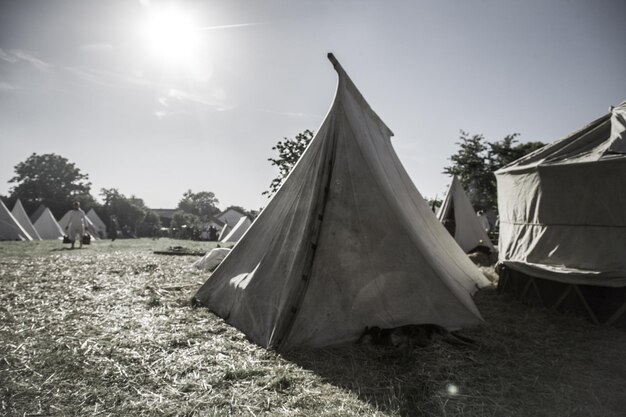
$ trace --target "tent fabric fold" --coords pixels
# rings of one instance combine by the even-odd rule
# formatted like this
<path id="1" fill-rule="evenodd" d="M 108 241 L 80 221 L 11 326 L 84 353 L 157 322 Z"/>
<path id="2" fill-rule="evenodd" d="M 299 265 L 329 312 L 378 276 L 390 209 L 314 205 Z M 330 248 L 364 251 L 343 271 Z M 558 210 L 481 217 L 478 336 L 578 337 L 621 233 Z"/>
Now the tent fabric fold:
<path id="1" fill-rule="evenodd" d="M 373 111 L 334 57 L 329 55 L 338 74 L 338 86 L 332 107 L 314 138 L 283 184 L 243 237 L 198 291 L 195 298 L 261 346 L 282 350 L 297 348 L 315 348 L 356 341 L 368 325 L 389 328 L 412 324 L 437 324 L 451 330 L 480 323 L 482 319 L 471 297 L 476 288 L 489 284 L 438 221 L 409 178 L 391 145 L 392 132 Z"/>
<path id="2" fill-rule="evenodd" d="M 624 182 L 626 175 L 626 101 L 585 127 L 514 162 L 496 172 L 500 218 L 500 262 L 526 274 L 566 283 L 602 286 L 626 286 L 626 196 Z"/>

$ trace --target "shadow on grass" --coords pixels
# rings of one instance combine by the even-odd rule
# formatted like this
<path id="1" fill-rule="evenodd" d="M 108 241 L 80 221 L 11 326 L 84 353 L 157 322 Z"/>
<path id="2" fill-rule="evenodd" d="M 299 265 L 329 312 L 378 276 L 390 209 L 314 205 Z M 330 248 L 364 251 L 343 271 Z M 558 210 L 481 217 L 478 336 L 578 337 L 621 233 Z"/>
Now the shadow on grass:
<path id="1" fill-rule="evenodd" d="M 297 351 L 284 354 L 285 358 L 315 373 L 331 384 L 354 393 L 360 399 L 387 413 L 404 416 L 555 416 L 560 415 L 593 416 L 622 416 L 626 405 L 626 365 L 622 359 L 621 347 L 626 341 L 626 333 L 613 329 L 591 325 L 578 318 L 524 305 L 505 296 L 499 296 L 491 288 L 478 294 L 477 303 L 486 321 L 482 326 L 466 330 L 462 333 L 477 341 L 477 346 L 454 346 L 440 340 L 425 348 L 418 348 L 405 352 L 386 347 L 357 345 L 311 351 Z"/>

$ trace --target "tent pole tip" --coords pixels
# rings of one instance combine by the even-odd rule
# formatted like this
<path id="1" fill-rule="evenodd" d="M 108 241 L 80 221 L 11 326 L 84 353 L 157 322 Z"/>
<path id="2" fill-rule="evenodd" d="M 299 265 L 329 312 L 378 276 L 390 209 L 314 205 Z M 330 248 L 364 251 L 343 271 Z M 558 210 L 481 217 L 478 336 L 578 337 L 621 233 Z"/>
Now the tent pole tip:
<path id="1" fill-rule="evenodd" d="M 328 59 L 330 60 L 333 65 L 334 66 L 338 66 L 339 64 L 338 60 L 337 60 L 332 52 L 329 52 L 327 55 Z"/>

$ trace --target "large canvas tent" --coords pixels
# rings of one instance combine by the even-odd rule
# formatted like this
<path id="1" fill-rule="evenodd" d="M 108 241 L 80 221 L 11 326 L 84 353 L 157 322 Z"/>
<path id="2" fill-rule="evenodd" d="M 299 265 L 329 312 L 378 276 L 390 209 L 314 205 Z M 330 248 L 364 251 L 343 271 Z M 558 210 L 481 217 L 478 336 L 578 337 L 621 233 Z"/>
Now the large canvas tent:
<path id="1" fill-rule="evenodd" d="M 626 240 L 626 101 L 585 127 L 516 161 L 496 172 L 498 187 L 498 202 L 500 214 L 500 262 L 505 266 L 499 286 L 502 291 L 510 290 L 523 299 L 553 308 L 579 311 L 595 322 L 626 325 Z"/>
<path id="2" fill-rule="evenodd" d="M 314 138 L 283 184 L 243 237 L 195 295 L 196 300 L 245 333 L 251 340 L 264 347 L 286 350 L 298 347 L 314 348 L 356 341 L 367 326 L 390 328 L 411 324 L 436 324 L 451 330 L 478 324 L 482 319 L 470 295 L 488 282 L 438 221 L 411 181 L 394 151 L 390 139 L 392 132 L 372 110 L 338 62 L 329 54 L 338 75 L 338 85 L 333 105 Z"/>
<path id="3" fill-rule="evenodd" d="M 454 176 L 446 196 L 438 212 L 438 218 L 449 230 L 460 247 L 467 253 L 471 252 L 481 247 L 491 252 L 495 251 L 494 247 L 478 217 L 458 178 Z"/>
<path id="4" fill-rule="evenodd" d="M 32 240 L 31 236 L 27 233 L 21 225 L 7 208 L 2 200 L 0 200 L 0 240 Z"/>
<path id="5" fill-rule="evenodd" d="M 20 200 L 18 199 L 15 204 L 11 213 L 19 223 L 22 227 L 30 236 L 34 240 L 41 240 L 41 238 L 35 229 L 26 212 Z"/>
<path id="6" fill-rule="evenodd" d="M 55 219 L 49 208 L 45 207 L 39 218 L 35 221 L 34 226 L 35 229 L 43 240 L 57 240 L 62 238 L 64 234 L 62 229 L 58 223 Z"/>

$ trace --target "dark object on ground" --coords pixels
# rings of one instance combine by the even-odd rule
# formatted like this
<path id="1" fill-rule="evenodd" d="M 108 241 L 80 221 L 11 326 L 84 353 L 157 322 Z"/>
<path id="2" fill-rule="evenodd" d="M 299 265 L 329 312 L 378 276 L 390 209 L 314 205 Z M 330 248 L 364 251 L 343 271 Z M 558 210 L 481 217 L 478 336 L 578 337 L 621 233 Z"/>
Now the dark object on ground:
<path id="1" fill-rule="evenodd" d="M 474 345 L 476 342 L 455 332 L 450 332 L 440 326 L 432 324 L 422 324 L 420 325 L 408 325 L 387 329 L 382 329 L 378 327 L 366 327 L 363 333 L 356 343 L 368 343 L 374 345 L 385 345 L 392 346 L 397 348 L 410 349 L 416 346 L 421 347 L 425 347 L 429 345 L 438 337 L 448 343 L 455 345 Z"/>
<path id="2" fill-rule="evenodd" d="M 203 256 L 207 253 L 204 251 L 199 251 L 190 249 L 180 246 L 174 246 L 167 249 L 168 250 L 158 251 L 153 251 L 154 254 L 167 255 L 192 256 Z"/>
<path id="3" fill-rule="evenodd" d="M 91 236 L 88 234 L 86 234 L 82 236 L 82 244 L 85 245 L 89 245 L 91 242 Z"/>

